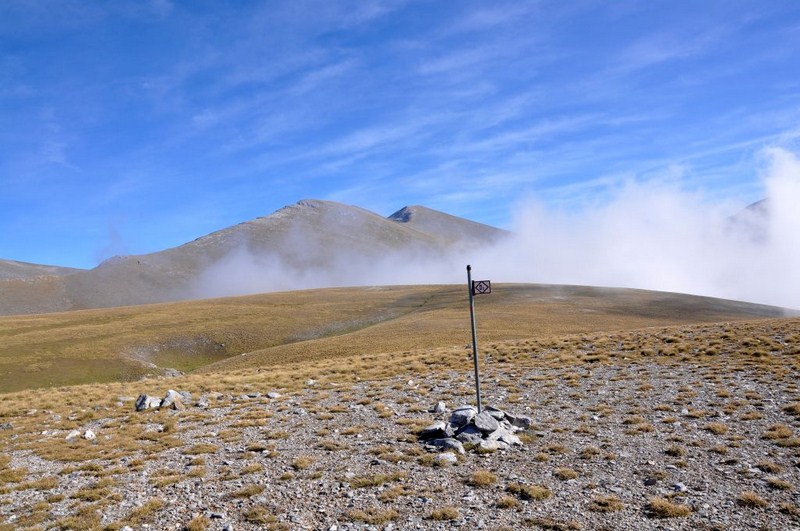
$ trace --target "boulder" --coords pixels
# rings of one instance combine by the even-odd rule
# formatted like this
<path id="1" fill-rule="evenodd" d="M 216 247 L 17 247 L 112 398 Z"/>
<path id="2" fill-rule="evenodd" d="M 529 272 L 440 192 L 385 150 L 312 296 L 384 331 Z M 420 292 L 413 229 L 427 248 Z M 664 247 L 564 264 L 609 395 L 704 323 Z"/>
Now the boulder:
<path id="1" fill-rule="evenodd" d="M 147 409 L 159 407 L 161 403 L 161 399 L 144 394 L 142 394 L 136 399 L 135 406 L 136 411 L 142 411 Z"/>
<path id="2" fill-rule="evenodd" d="M 267 393 L 267 397 L 270 399 L 276 399 L 281 397 L 281 394 L 277 392 L 273 391 Z"/>
<path id="3" fill-rule="evenodd" d="M 481 450 L 488 451 L 494 451 L 508 449 L 509 445 L 501 441 L 497 441 L 483 440 L 477 445 Z"/>
<path id="4" fill-rule="evenodd" d="M 506 419 L 514 426 L 523 429 L 528 429 L 532 423 L 532 419 L 527 416 L 518 415 L 520 416 L 510 415 L 506 413 Z"/>
<path id="5" fill-rule="evenodd" d="M 492 406 L 488 406 L 485 411 L 494 418 L 499 421 L 503 421 L 507 414 L 502 410 L 498 408 Z"/>
<path id="6" fill-rule="evenodd" d="M 97 437 L 94 431 L 90 429 L 87 429 L 82 437 L 87 440 L 93 440 Z"/>
<path id="7" fill-rule="evenodd" d="M 79 430 L 73 430 L 69 432 L 65 438 L 65 440 L 69 441 L 77 438 L 80 437 L 81 433 Z"/>
<path id="8" fill-rule="evenodd" d="M 491 433 L 499 429 L 500 427 L 498 420 L 493 417 L 488 411 L 483 411 L 474 417 L 473 422 L 476 428 L 478 428 L 481 432 L 486 433 Z"/>
<path id="9" fill-rule="evenodd" d="M 498 429 L 491 433 L 487 435 L 486 440 L 489 441 L 499 441 L 504 443 L 508 445 L 522 445 L 520 438 L 507 429 L 500 426 Z"/>
<path id="10" fill-rule="evenodd" d="M 424 439 L 430 439 L 447 437 L 446 431 L 447 425 L 444 421 L 437 421 L 422 429 L 419 433 L 420 437 Z"/>
<path id="11" fill-rule="evenodd" d="M 163 399 L 160 402 L 159 407 L 163 408 L 167 408 L 171 406 L 175 401 L 181 401 L 182 399 L 181 395 L 177 392 L 171 389 L 167 391 L 167 392 Z"/>
<path id="12" fill-rule="evenodd" d="M 476 416 L 477 412 L 475 408 L 467 405 L 468 406 L 461 406 L 452 412 L 450 419 L 450 424 L 456 427 L 460 427 L 465 425 L 469 423 Z"/>
<path id="13" fill-rule="evenodd" d="M 442 401 L 438 401 L 430 410 L 430 412 L 436 414 L 440 414 L 446 412 L 447 409 L 445 403 Z"/>
<path id="14" fill-rule="evenodd" d="M 429 444 L 437 448 L 445 450 L 453 450 L 459 454 L 465 454 L 465 450 L 462 443 L 456 439 L 452 438 L 442 438 L 440 439 L 435 439 L 430 441 Z"/>
<path id="15" fill-rule="evenodd" d="M 457 433 L 455 438 L 463 443 L 478 444 L 482 439 L 482 432 L 475 425 L 471 424 L 467 424 Z"/>

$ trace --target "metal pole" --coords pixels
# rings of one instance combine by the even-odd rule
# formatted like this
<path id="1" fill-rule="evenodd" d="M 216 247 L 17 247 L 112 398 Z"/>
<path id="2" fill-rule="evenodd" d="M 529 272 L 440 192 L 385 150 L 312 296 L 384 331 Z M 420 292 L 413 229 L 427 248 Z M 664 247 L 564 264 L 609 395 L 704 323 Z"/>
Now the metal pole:
<path id="1" fill-rule="evenodd" d="M 470 310 L 473 350 L 474 371 L 478 413 L 482 413 L 482 409 L 478 363 L 478 351 L 475 313 L 474 308 L 474 293 L 471 275 L 471 266 L 467 264 L 466 268 L 467 272 Z"/>

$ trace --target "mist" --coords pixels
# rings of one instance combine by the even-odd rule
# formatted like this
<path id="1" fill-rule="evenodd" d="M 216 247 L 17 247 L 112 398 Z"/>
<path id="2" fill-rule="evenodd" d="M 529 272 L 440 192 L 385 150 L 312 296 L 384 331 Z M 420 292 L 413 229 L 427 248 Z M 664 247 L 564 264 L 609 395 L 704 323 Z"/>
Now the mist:
<path id="1" fill-rule="evenodd" d="M 498 282 L 568 284 L 648 289 L 717 297 L 800 309 L 800 160 L 788 150 L 775 148 L 764 151 L 764 168 L 760 177 L 767 202 L 764 209 L 744 209 L 742 205 L 711 200 L 700 190 L 690 190 L 670 180 L 631 181 L 609 195 L 606 201 L 576 212 L 553 210 L 533 199 L 521 203 L 516 210 L 510 236 L 494 245 L 433 256 L 430 250 L 406 249 L 367 256 L 356 256 L 342 252 L 327 253 L 324 263 L 297 268 L 278 255 L 252 252 L 244 245 L 204 271 L 197 284 L 203 297 L 323 287 L 384 285 L 465 283 L 465 264 L 472 264 L 475 276 Z M 301 250 L 306 243 L 298 241 L 295 246 Z"/>

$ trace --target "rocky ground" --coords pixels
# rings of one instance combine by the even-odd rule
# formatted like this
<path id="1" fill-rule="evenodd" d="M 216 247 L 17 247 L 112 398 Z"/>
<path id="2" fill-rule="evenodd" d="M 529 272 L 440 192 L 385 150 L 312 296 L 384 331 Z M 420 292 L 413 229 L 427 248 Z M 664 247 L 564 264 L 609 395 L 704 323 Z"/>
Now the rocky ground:
<path id="1" fill-rule="evenodd" d="M 800 529 L 800 397 L 793 374 L 784 382 L 754 365 L 728 370 L 676 361 L 641 361 L 574 367 L 484 368 L 484 403 L 533 420 L 529 428 L 515 432 L 523 444 L 493 451 L 467 444 L 465 454 L 447 457 L 418 439 L 418 432 L 438 419 L 449 423 L 454 408 L 474 400 L 471 373 L 450 371 L 424 382 L 401 377 L 343 385 L 306 382 L 300 391 L 279 393 L 254 385 L 241 394 L 198 393 L 183 402 L 187 408 L 134 410 L 135 397 L 120 397 L 114 406 L 83 409 L 90 413 L 67 420 L 48 410 L 28 410 L 27 419 L 36 419 L 37 432 L 22 418 L 3 423 L 9 442 L 0 482 L 0 529 L 40 528 L 175 529 L 521 529 Z M 172 382 L 163 380 L 141 392 L 164 395 Z M 448 411 L 430 412 L 441 400 Z"/>

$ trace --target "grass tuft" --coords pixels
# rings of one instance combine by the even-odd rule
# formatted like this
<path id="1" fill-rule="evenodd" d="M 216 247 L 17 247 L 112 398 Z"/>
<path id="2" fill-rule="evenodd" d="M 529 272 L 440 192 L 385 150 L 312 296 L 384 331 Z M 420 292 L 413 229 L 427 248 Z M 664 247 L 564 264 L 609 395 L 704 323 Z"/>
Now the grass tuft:
<path id="1" fill-rule="evenodd" d="M 498 478 L 495 474 L 488 470 L 476 470 L 470 477 L 467 481 L 469 485 L 480 487 L 484 487 L 492 485 L 496 483 Z"/>
<path id="2" fill-rule="evenodd" d="M 756 493 L 753 491 L 744 491 L 740 493 L 736 500 L 737 504 L 744 507 L 757 508 L 763 508 L 768 506 L 768 503 Z"/>
<path id="3" fill-rule="evenodd" d="M 589 509 L 596 512 L 615 512 L 623 509 L 624 505 L 618 496 L 611 495 L 606 496 L 601 496 L 593 498 L 589 506 Z"/>
<path id="4" fill-rule="evenodd" d="M 661 497 L 654 497 L 649 499 L 646 509 L 650 516 L 658 518 L 665 518 L 684 517 L 689 515 L 692 511 L 690 507 L 682 504 L 677 504 Z"/>
<path id="5" fill-rule="evenodd" d="M 390 508 L 386 509 L 371 507 L 373 508 L 359 509 L 355 509 L 348 512 L 349 518 L 354 521 L 358 521 L 373 525 L 377 525 L 386 523 L 395 520 L 399 517 L 399 513 L 394 509 Z"/>
<path id="6" fill-rule="evenodd" d="M 510 483 L 506 489 L 509 492 L 524 500 L 533 500 L 540 501 L 552 497 L 552 491 L 546 487 L 538 485 L 525 485 L 518 483 Z"/>
<path id="7" fill-rule="evenodd" d="M 432 511 L 428 518 L 432 520 L 443 521 L 448 521 L 455 520 L 459 518 L 460 514 L 459 510 L 455 507 L 449 506 L 445 506 Z"/>

